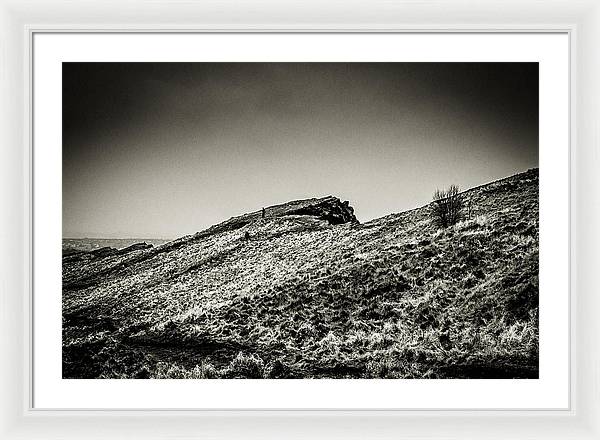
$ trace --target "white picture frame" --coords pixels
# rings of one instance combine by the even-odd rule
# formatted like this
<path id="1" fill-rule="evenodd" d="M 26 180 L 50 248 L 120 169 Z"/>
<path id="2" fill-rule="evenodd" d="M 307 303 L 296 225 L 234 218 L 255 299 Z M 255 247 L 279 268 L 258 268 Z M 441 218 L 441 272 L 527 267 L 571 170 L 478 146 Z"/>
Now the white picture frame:
<path id="1" fill-rule="evenodd" d="M 569 2 L 543 2 L 528 0 L 512 4 L 488 1 L 471 4 L 458 1 L 404 2 L 358 1 L 340 5 L 330 1 L 312 2 L 288 1 L 197 3 L 154 1 L 64 3 L 52 0 L 43 3 L 3 1 L 0 5 L 0 43 L 3 56 L 0 65 L 0 84 L 3 98 L 0 131 L 3 155 L 2 188 L 4 247 L 2 253 L 3 299 L 0 337 L 2 341 L 0 429 L 3 438 L 180 438 L 197 437 L 220 438 L 337 438 L 600 438 L 600 424 L 595 417 L 600 411 L 600 373 L 599 328 L 594 316 L 600 309 L 594 287 L 599 235 L 595 227 L 599 219 L 597 164 L 600 79 L 600 5 L 593 1 Z M 67 32 L 190 32 L 341 32 L 565 32 L 570 35 L 571 71 L 571 145 L 570 178 L 571 212 L 571 404 L 568 410 L 522 411 L 310 411 L 154 411 L 150 410 L 42 411 L 30 408 L 30 301 L 32 265 L 31 244 L 31 42 L 33 33 L 42 31 Z"/>

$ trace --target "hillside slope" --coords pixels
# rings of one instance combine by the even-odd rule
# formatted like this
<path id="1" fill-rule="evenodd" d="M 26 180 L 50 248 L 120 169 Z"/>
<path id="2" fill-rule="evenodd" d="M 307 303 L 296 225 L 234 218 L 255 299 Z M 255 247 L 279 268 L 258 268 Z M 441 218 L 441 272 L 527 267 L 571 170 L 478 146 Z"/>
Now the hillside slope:
<path id="1" fill-rule="evenodd" d="M 70 255 L 63 259 L 63 377 L 68 378 L 114 377 L 257 378 L 381 377 L 388 378 L 538 377 L 538 173 L 535 169 L 464 192 L 472 211 L 469 218 L 445 230 L 438 230 L 431 222 L 428 206 L 359 224 L 349 204 L 332 197 L 291 202 L 259 211 L 234 218 L 196 234 L 155 247 L 137 246 L 119 251 Z"/>

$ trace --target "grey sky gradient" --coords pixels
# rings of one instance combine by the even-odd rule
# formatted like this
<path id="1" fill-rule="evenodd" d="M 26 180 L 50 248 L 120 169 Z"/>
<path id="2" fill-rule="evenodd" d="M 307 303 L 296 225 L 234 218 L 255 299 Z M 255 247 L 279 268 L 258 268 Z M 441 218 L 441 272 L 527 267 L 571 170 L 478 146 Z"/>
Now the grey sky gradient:
<path id="1" fill-rule="evenodd" d="M 198 231 L 232 216 L 295 199 L 333 195 L 350 202 L 361 222 L 428 203 L 434 190 L 454 183 L 465 189 L 538 166 L 538 63 L 82 63 L 63 63 L 63 237 L 140 237 L 173 238 Z"/>

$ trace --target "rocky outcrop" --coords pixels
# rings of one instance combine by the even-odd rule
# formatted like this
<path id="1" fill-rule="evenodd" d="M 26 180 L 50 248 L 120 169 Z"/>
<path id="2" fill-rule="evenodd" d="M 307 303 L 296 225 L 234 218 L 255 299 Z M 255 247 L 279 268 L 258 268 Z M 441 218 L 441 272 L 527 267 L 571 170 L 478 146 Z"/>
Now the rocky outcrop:
<path id="1" fill-rule="evenodd" d="M 298 200 L 263 208 L 257 211 L 239 216 L 233 217 L 219 224 L 213 226 L 204 231 L 198 233 L 193 237 L 198 238 L 202 238 L 219 233 L 240 229 L 245 226 L 255 221 L 262 220 L 268 221 L 270 218 L 294 215 L 300 215 L 313 216 L 325 220 L 331 225 L 335 225 L 347 223 L 358 224 L 359 222 L 354 213 L 354 209 L 350 206 L 348 201 L 341 201 L 338 197 L 328 196 L 327 197 Z"/>
<path id="2" fill-rule="evenodd" d="M 298 209 L 292 210 L 287 212 L 286 215 L 305 215 L 314 216 L 327 221 L 329 224 L 334 225 L 348 223 L 359 223 L 354 214 L 354 209 L 350 206 L 348 201 L 340 201 L 337 197 L 329 196 L 321 199 L 317 199 L 316 203 L 311 203 Z"/>

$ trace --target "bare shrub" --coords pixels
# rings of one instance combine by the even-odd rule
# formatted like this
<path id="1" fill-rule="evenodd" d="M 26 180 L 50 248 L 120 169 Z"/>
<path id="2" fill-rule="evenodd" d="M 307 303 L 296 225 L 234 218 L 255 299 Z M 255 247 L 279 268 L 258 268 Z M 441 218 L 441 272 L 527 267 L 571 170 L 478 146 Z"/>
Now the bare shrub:
<path id="1" fill-rule="evenodd" d="M 459 190 L 459 187 L 455 185 L 451 185 L 447 190 L 442 190 L 438 189 L 434 192 L 431 213 L 432 218 L 438 227 L 446 228 L 455 224 L 463 218 L 464 204 L 464 199 Z"/>

